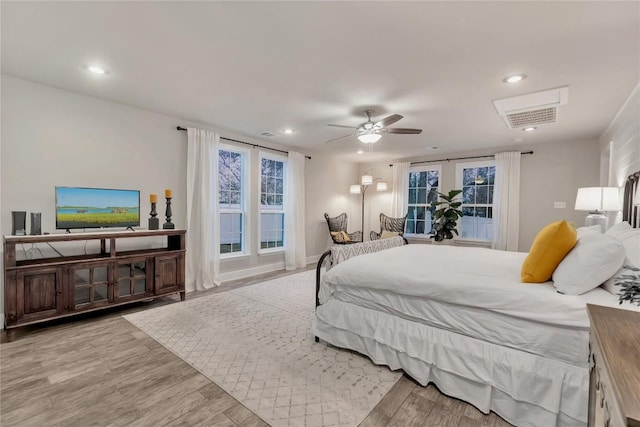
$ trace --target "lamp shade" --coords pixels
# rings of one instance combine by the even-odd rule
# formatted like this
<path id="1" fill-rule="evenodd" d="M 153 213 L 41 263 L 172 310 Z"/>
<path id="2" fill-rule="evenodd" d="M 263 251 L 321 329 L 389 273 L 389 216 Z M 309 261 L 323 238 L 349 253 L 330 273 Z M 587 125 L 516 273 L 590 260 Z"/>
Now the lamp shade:
<path id="1" fill-rule="evenodd" d="M 364 185 L 371 185 L 373 182 L 373 177 L 370 175 L 369 175 L 366 174 L 361 177 L 361 184 Z"/>
<path id="2" fill-rule="evenodd" d="M 360 185 L 356 184 L 350 186 L 350 193 L 353 194 L 359 194 L 361 193 L 361 189 Z"/>
<path id="3" fill-rule="evenodd" d="M 387 191 L 388 189 L 387 182 L 383 181 L 379 181 L 381 182 L 377 182 L 376 189 L 378 191 Z"/>
<path id="4" fill-rule="evenodd" d="M 588 211 L 617 211 L 621 209 L 618 188 L 614 187 L 587 187 L 585 188 L 579 188 L 576 199 L 575 210 Z"/>
<path id="5" fill-rule="evenodd" d="M 364 133 L 357 136 L 360 142 L 368 144 L 377 143 L 375 142 L 379 141 L 382 135 L 378 133 Z"/>

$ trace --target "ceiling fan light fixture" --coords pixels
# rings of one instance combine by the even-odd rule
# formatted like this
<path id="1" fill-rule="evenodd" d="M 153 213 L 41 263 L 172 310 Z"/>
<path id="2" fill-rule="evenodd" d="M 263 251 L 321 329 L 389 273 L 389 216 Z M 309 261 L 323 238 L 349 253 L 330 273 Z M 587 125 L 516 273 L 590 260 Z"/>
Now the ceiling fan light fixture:
<path id="1" fill-rule="evenodd" d="M 371 144 L 375 143 L 381 139 L 382 135 L 378 133 L 364 133 L 357 136 L 360 142 L 367 144 Z"/>

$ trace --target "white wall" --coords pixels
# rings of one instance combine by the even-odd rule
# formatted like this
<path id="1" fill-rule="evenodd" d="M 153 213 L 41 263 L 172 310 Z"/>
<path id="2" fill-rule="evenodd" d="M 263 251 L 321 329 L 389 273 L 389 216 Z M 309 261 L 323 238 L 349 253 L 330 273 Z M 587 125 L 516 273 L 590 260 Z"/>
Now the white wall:
<path id="1" fill-rule="evenodd" d="M 499 151 L 534 151 L 533 155 L 523 155 L 521 161 L 521 183 L 519 251 L 524 252 L 528 251 L 538 231 L 549 222 L 564 219 L 583 225 L 586 213 L 573 210 L 577 188 L 585 186 L 598 186 L 600 157 L 598 141 L 594 140 L 545 143 L 524 146 L 478 151 L 408 159 L 403 160 L 414 161 L 493 154 Z M 381 211 L 389 215 L 391 211 L 391 193 L 376 193 L 371 188 L 372 196 L 368 198 L 365 209 L 367 213 L 368 229 L 379 230 L 378 216 Z M 455 187 L 456 177 L 456 164 L 463 161 L 438 162 L 442 167 L 441 192 L 447 192 Z M 361 175 L 366 170 L 374 171 L 374 177 L 382 177 L 388 181 L 391 189 L 392 175 L 389 162 L 364 165 L 360 169 Z M 552 206 L 556 200 L 566 202 L 566 209 L 556 209 Z"/>
<path id="2" fill-rule="evenodd" d="M 55 186 L 75 186 L 136 189 L 141 190 L 141 226 L 146 229 L 149 207 L 149 193 L 159 194 L 159 216 L 164 223 L 164 188 L 173 189 L 173 220 L 177 227 L 185 227 L 187 135 L 176 130 L 176 125 L 206 127 L 185 120 L 113 102 L 74 93 L 8 76 L 1 75 L 1 163 L 0 174 L 1 196 L 0 229 L 3 234 L 11 234 L 11 211 L 42 212 L 42 231 L 55 233 Z M 328 245 L 328 232 L 322 216 L 324 212 L 347 211 L 351 218 L 353 201 L 348 195 L 348 187 L 357 174 L 357 165 L 315 153 L 306 152 L 314 157 L 306 162 L 307 212 L 307 254 L 310 259 L 318 258 Z M 249 256 L 221 263 L 222 279 L 227 280 L 283 267 L 283 253 L 259 255 L 254 248 Z M 218 130 L 222 136 L 281 149 L 289 148 L 254 138 Z M 250 150 L 250 168 L 257 170 L 258 150 Z M 253 215 L 248 225 L 250 230 L 257 230 L 257 215 Z M 257 186 L 260 178 L 253 172 L 251 186 Z M 247 244 L 256 247 L 256 236 Z M 257 201 L 248 207 L 257 209 Z"/>
<path id="3" fill-rule="evenodd" d="M 640 170 L 640 83 L 634 90 L 610 124 L 608 128 L 599 139 L 603 159 L 601 171 L 601 183 L 619 188 L 622 194 L 627 177 L 631 174 Z"/>

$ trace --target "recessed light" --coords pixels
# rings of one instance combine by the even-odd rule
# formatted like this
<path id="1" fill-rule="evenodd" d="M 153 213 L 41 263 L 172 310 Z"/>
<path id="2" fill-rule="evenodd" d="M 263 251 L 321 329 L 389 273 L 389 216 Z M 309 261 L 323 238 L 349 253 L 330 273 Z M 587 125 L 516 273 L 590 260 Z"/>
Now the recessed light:
<path id="1" fill-rule="evenodd" d="M 287 128 L 282 131 L 286 134 L 290 134 L 294 133 L 293 129 Z"/>
<path id="2" fill-rule="evenodd" d="M 365 152 L 363 150 L 359 150 L 358 149 L 357 154 L 362 154 Z"/>
<path id="3" fill-rule="evenodd" d="M 538 128 L 531 126 L 533 127 L 528 127 L 521 129 L 526 132 L 531 132 L 536 130 Z"/>
<path id="4" fill-rule="evenodd" d="M 106 70 L 100 67 L 93 65 L 91 65 L 86 67 L 89 71 L 95 74 L 103 75 L 106 74 Z"/>
<path id="5" fill-rule="evenodd" d="M 503 82 L 509 84 L 515 83 L 519 82 L 523 80 L 527 77 L 526 74 L 517 74 L 509 76 L 508 76 L 503 79 Z"/>

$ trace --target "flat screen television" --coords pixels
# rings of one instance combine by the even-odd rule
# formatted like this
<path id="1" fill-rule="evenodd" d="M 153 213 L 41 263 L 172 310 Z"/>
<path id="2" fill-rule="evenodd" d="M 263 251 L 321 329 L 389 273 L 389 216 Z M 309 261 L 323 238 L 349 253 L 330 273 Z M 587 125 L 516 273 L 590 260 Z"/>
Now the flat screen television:
<path id="1" fill-rule="evenodd" d="M 56 229 L 74 229 L 116 227 L 135 227 L 140 225 L 140 191 L 134 190 L 69 187 L 55 187 L 56 203 Z"/>

